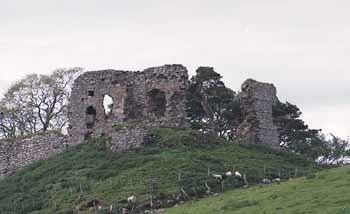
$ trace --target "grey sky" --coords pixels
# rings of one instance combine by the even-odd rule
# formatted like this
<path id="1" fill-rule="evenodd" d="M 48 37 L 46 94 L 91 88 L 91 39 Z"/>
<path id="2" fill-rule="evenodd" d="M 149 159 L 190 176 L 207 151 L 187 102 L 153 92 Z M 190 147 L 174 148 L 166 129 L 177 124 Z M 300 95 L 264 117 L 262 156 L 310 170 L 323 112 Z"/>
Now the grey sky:
<path id="1" fill-rule="evenodd" d="M 185 64 L 193 74 L 196 67 L 203 65 L 213 66 L 221 74 L 229 87 L 237 90 L 245 79 L 250 77 L 263 81 L 272 82 L 277 86 L 280 99 L 289 101 L 296 104 L 303 110 L 305 119 L 313 128 L 322 128 L 327 132 L 332 132 L 343 137 L 350 136 L 350 128 L 348 124 L 350 120 L 350 75 L 348 71 L 350 67 L 350 0 L 223 0 L 219 1 L 205 0 L 171 0 L 124 1 L 114 0 L 76 0 L 72 1 L 64 0 L 0 0 L 0 81 L 0 87 L 4 88 L 9 82 L 17 79 L 28 73 L 47 73 L 58 67 L 81 66 L 88 70 L 111 68 L 137 70 L 152 66 L 176 63 Z"/>

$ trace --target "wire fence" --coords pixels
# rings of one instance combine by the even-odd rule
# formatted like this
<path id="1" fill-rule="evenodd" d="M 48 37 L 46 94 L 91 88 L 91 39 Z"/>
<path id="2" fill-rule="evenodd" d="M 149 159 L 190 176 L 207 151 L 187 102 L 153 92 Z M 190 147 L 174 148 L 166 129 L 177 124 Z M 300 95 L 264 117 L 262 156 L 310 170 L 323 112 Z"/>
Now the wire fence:
<path id="1" fill-rule="evenodd" d="M 239 167 L 232 166 L 232 168 L 225 171 L 217 171 L 208 167 L 197 172 L 180 171 L 174 172 L 166 176 L 160 177 L 155 173 L 151 176 L 134 176 L 130 177 L 126 176 L 101 180 L 81 180 L 66 182 L 64 186 L 55 187 L 54 185 L 49 188 L 63 189 L 68 196 L 67 198 L 72 198 L 79 197 L 73 202 L 78 202 L 79 206 L 62 211 L 60 204 L 68 202 L 58 202 L 53 198 L 47 197 L 51 194 L 44 193 L 34 200 L 28 199 L 24 201 L 13 201 L 11 208 L 6 211 L 1 211 L 1 213 L 22 214 L 32 211 L 39 210 L 43 207 L 48 207 L 52 210 L 60 210 L 60 213 L 81 213 L 112 214 L 143 213 L 148 210 L 150 214 L 155 210 L 162 208 L 171 207 L 189 200 L 193 200 L 226 191 L 258 184 L 270 184 L 274 182 L 278 183 L 287 180 L 302 176 L 309 176 L 315 173 L 316 169 L 307 169 L 295 167 L 293 169 L 264 167 L 260 170 L 252 169 L 239 169 Z M 96 192 L 103 192 L 117 197 L 109 201 L 108 203 L 97 200 Z M 130 196 L 135 196 L 135 201 L 127 201 Z M 227 176 L 227 172 L 232 172 L 232 175 Z M 217 178 L 213 175 L 220 175 L 221 177 Z M 238 172 L 236 176 L 234 172 Z"/>

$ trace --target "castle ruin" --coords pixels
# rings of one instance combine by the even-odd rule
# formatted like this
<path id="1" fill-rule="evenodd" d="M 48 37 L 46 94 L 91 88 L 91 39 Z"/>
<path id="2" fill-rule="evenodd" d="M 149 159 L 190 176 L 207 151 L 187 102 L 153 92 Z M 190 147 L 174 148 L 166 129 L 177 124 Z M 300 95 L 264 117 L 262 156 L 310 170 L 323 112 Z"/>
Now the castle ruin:
<path id="1" fill-rule="evenodd" d="M 73 144 L 79 144 L 90 137 L 103 135 L 111 138 L 111 145 L 110 149 L 113 151 L 121 151 L 139 147 L 143 144 L 148 129 L 155 127 L 170 127 L 175 128 L 182 127 L 186 127 L 186 118 L 185 99 L 188 82 L 188 71 L 183 65 L 166 65 L 146 69 L 140 72 L 134 72 L 115 70 L 108 70 L 87 72 L 80 76 L 75 82 L 70 100 L 69 111 L 69 141 Z M 104 105 L 105 100 L 109 100 L 109 106 Z"/>
<path id="2" fill-rule="evenodd" d="M 180 128 L 187 128 L 186 117 L 186 92 L 188 88 L 189 80 L 187 69 L 181 65 L 164 65 L 164 66 L 149 68 L 139 72 L 113 70 L 91 71 L 83 74 L 76 79 L 72 91 L 68 112 L 69 121 L 68 136 L 64 136 L 56 133 L 48 133 L 41 135 L 33 136 L 23 139 L 17 139 L 13 142 L 0 141 L 0 177 L 13 174 L 19 169 L 38 160 L 44 160 L 64 151 L 68 147 L 80 144 L 91 137 L 105 136 L 110 139 L 108 146 L 111 151 L 118 152 L 141 147 L 147 142 L 147 134 L 150 129 L 159 127 Z M 242 85 L 240 96 L 241 109 L 244 120 L 238 129 L 237 135 L 243 143 L 262 144 L 279 149 L 279 137 L 276 126 L 273 124 L 272 107 L 277 102 L 276 89 L 272 84 L 264 83 L 249 79 Z"/>

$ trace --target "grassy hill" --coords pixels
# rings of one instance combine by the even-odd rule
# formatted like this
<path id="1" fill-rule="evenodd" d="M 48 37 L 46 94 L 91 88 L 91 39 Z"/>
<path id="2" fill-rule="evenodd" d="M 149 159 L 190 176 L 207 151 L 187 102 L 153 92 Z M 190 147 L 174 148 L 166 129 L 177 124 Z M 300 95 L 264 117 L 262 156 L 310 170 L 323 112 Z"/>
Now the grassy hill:
<path id="1" fill-rule="evenodd" d="M 168 210 L 165 214 L 210 214 L 214 213 L 219 214 L 250 214 L 254 213 L 259 214 L 299 214 L 303 213 L 322 214 L 346 214 L 350 213 L 350 166 L 341 168 L 326 170 L 319 173 L 296 179 L 292 181 L 279 184 L 267 185 L 262 185 L 247 189 L 241 189 L 227 192 L 217 197 L 209 198 L 199 201 L 189 203 L 181 207 Z"/>
<path id="2" fill-rule="evenodd" d="M 216 191 L 221 191 L 221 185 L 207 177 L 208 172 L 222 173 L 234 169 L 246 174 L 249 182 L 253 185 L 265 177 L 290 177 L 296 174 L 301 175 L 319 170 L 314 164 L 298 156 L 288 153 L 274 151 L 264 147 L 239 145 L 213 138 L 203 136 L 191 130 L 155 129 L 149 143 L 145 148 L 124 153 L 117 154 L 106 151 L 105 145 L 109 141 L 102 139 L 96 139 L 89 143 L 72 148 L 46 161 L 40 161 L 25 168 L 14 175 L 0 181 L 0 206 L 1 214 L 12 213 L 29 213 L 33 214 L 46 213 L 88 213 L 93 205 L 100 205 L 106 210 L 113 204 L 113 213 L 117 213 L 118 207 L 126 206 L 126 198 L 132 195 L 137 195 L 138 207 L 148 208 L 150 201 L 151 194 L 154 199 L 155 206 L 169 206 L 181 196 L 180 189 L 182 189 L 188 194 L 187 199 L 194 197 L 201 197 L 205 191 L 204 183 L 208 182 Z M 232 189 L 243 186 L 242 181 L 235 179 L 229 179 L 224 186 L 224 190 Z M 167 203 L 163 203 L 162 199 L 166 199 Z M 99 211 L 99 213 L 107 213 L 107 211 Z"/>

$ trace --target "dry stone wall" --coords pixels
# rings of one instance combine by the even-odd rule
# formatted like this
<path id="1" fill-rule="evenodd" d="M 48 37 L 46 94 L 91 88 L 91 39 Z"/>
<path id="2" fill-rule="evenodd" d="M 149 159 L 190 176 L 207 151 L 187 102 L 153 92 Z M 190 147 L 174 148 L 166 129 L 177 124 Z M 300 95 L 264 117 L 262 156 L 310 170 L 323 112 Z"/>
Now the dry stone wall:
<path id="1" fill-rule="evenodd" d="M 55 155 L 64 151 L 68 144 L 66 137 L 60 134 L 54 133 L 50 133 L 46 134 L 42 134 L 34 136 L 28 138 L 20 139 L 13 141 L 0 141 L 0 176 L 7 176 L 12 174 L 16 172 L 17 170 L 38 160 L 45 160 Z"/>
<path id="2" fill-rule="evenodd" d="M 93 136 L 105 135 L 111 138 L 111 149 L 114 151 L 121 151 L 141 146 L 148 130 L 153 127 L 186 127 L 186 90 L 188 86 L 188 71 L 183 65 L 165 65 L 164 66 L 149 68 L 141 72 L 137 72 L 114 70 L 107 70 L 86 72 L 75 81 L 72 91 L 69 108 L 69 140 L 71 144 L 79 144 L 90 137 Z M 106 110 L 103 104 L 106 96 L 112 98 L 113 103 L 110 107 L 110 112 L 106 115 Z"/>
<path id="3" fill-rule="evenodd" d="M 259 82 L 251 79 L 247 79 L 242 86 L 242 91 L 240 94 L 240 100 L 243 118 L 244 118 L 244 122 L 240 126 L 238 130 L 238 136 L 244 141 L 248 143 L 269 145 L 274 148 L 280 148 L 279 135 L 276 127 L 273 122 L 272 109 L 273 105 L 278 101 L 276 94 L 277 92 L 275 86 L 271 84 Z"/>

